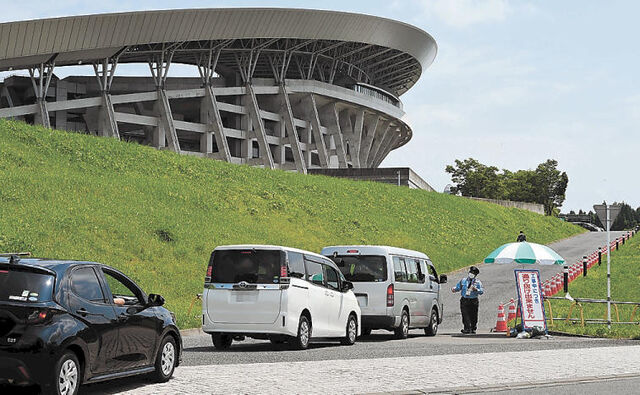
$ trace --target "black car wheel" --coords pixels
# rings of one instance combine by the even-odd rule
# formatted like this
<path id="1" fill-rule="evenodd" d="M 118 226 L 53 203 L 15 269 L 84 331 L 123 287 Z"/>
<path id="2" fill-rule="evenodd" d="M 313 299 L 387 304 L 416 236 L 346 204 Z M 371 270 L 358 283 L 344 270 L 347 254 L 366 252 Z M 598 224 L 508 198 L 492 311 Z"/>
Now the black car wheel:
<path id="1" fill-rule="evenodd" d="M 215 334 L 212 334 L 212 341 L 215 348 L 219 350 L 225 350 L 229 349 L 233 341 L 233 338 L 229 335 L 217 333 L 213 333 Z"/>
<path id="2" fill-rule="evenodd" d="M 403 310 L 402 313 L 400 322 L 400 326 L 394 330 L 395 334 L 396 339 L 405 339 L 408 337 L 409 329 L 409 315 L 407 311 L 408 310 Z"/>
<path id="3" fill-rule="evenodd" d="M 174 372 L 178 353 L 177 352 L 175 340 L 168 334 L 163 340 L 157 354 L 155 365 L 154 380 L 161 383 L 166 382 L 171 378 Z"/>
<path id="4" fill-rule="evenodd" d="M 301 350 L 307 349 L 310 341 L 312 331 L 312 327 L 308 319 L 303 314 L 299 320 L 298 331 L 297 336 L 290 341 L 290 343 L 294 349 Z"/>
<path id="5" fill-rule="evenodd" d="M 66 352 L 57 362 L 55 366 L 54 374 L 52 378 L 53 382 L 49 383 L 43 390 L 43 394 L 70 395 L 76 395 L 78 392 L 81 384 L 82 374 L 81 366 L 75 354 L 71 352 Z"/>
<path id="6" fill-rule="evenodd" d="M 429 326 L 425 328 L 425 334 L 428 336 L 434 336 L 437 334 L 438 328 L 438 315 L 436 311 L 437 310 L 432 310 L 431 318 Z"/>
<path id="7" fill-rule="evenodd" d="M 357 320 L 356 316 L 350 314 L 346 327 L 346 332 L 345 337 L 340 341 L 344 345 L 351 345 L 355 344 L 357 336 L 357 328 L 358 330 Z"/>

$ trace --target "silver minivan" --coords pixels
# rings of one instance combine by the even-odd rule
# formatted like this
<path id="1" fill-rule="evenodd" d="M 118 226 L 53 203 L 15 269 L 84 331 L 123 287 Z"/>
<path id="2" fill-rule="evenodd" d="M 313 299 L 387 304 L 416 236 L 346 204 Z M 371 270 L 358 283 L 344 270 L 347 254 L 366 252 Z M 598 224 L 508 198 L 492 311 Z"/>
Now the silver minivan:
<path id="1" fill-rule="evenodd" d="M 354 284 L 354 291 L 361 309 L 361 317 L 362 335 L 369 335 L 373 329 L 383 329 L 393 331 L 397 338 L 406 338 L 410 329 L 423 328 L 426 335 L 434 336 L 443 317 L 443 306 L 440 296 L 440 287 L 448 280 L 446 275 L 438 275 L 435 267 L 427 255 L 420 252 L 388 246 L 370 246 L 354 245 L 352 246 L 331 246 L 323 248 L 322 254 L 334 261 L 347 280 Z"/>

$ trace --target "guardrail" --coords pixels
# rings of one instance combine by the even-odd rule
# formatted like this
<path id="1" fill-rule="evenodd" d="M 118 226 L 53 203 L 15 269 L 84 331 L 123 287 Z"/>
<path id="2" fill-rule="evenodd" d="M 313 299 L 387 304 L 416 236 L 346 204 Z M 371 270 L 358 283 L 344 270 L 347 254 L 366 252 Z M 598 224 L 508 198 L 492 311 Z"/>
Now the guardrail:
<path id="1" fill-rule="evenodd" d="M 607 312 L 604 313 L 605 317 L 604 319 L 585 319 L 582 303 L 607 304 L 607 300 L 583 298 L 575 298 L 569 299 L 561 297 L 556 297 L 550 296 L 544 298 L 548 308 L 548 318 L 546 319 L 550 321 L 549 327 L 554 327 L 554 320 L 559 321 L 563 320 L 567 323 L 572 322 L 581 322 L 581 327 L 584 327 L 585 323 L 591 323 L 608 324 L 606 317 Z M 611 305 L 614 306 L 616 316 L 616 320 L 610 323 L 615 324 L 640 325 L 640 317 L 635 321 L 637 311 L 640 306 L 640 302 L 611 301 Z M 561 300 L 572 301 L 567 317 L 553 317 L 553 313 L 550 300 Z M 634 308 L 631 314 L 630 320 L 624 322 L 620 321 L 620 316 L 618 308 L 618 305 L 634 305 Z M 576 318 L 572 318 L 572 314 L 576 305 L 579 309 L 580 313 L 580 319 Z"/>

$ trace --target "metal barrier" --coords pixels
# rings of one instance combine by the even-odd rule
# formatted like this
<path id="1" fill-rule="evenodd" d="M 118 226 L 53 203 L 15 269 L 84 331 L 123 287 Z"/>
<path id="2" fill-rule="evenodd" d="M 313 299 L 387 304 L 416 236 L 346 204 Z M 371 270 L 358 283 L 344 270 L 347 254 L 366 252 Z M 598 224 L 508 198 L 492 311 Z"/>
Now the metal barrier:
<path id="1" fill-rule="evenodd" d="M 193 298 L 188 311 L 188 315 L 190 318 L 192 310 L 196 301 L 198 300 L 202 300 L 202 294 L 195 294 L 197 295 Z"/>
<path id="2" fill-rule="evenodd" d="M 567 317 L 553 317 L 553 313 L 550 300 L 571 300 L 561 297 L 554 297 L 551 296 L 543 298 L 547 304 L 548 318 L 550 327 L 554 327 L 554 321 L 559 320 L 565 321 L 565 323 L 574 322 L 581 322 L 581 327 L 585 327 L 585 323 L 607 324 L 606 313 L 604 319 L 585 319 L 582 303 L 606 304 L 608 300 L 596 299 L 590 299 L 574 298 L 568 312 Z M 611 305 L 614 306 L 616 317 L 616 321 L 610 323 L 615 324 L 625 324 L 640 325 L 640 320 L 634 320 L 638 309 L 640 306 L 640 302 L 629 302 L 611 301 Z M 635 305 L 629 321 L 621 322 L 618 305 Z M 576 306 L 580 309 L 580 319 L 571 317 Z"/>

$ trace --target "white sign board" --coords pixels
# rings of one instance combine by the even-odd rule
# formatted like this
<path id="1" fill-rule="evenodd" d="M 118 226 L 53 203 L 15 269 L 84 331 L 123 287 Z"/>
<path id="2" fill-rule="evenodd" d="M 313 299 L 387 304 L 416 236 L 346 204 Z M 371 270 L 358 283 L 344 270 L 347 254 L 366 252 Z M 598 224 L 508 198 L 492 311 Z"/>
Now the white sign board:
<path id="1" fill-rule="evenodd" d="M 516 269 L 515 272 L 522 323 L 524 328 L 530 328 L 537 326 L 547 329 L 545 315 L 539 271 L 530 269 Z"/>

